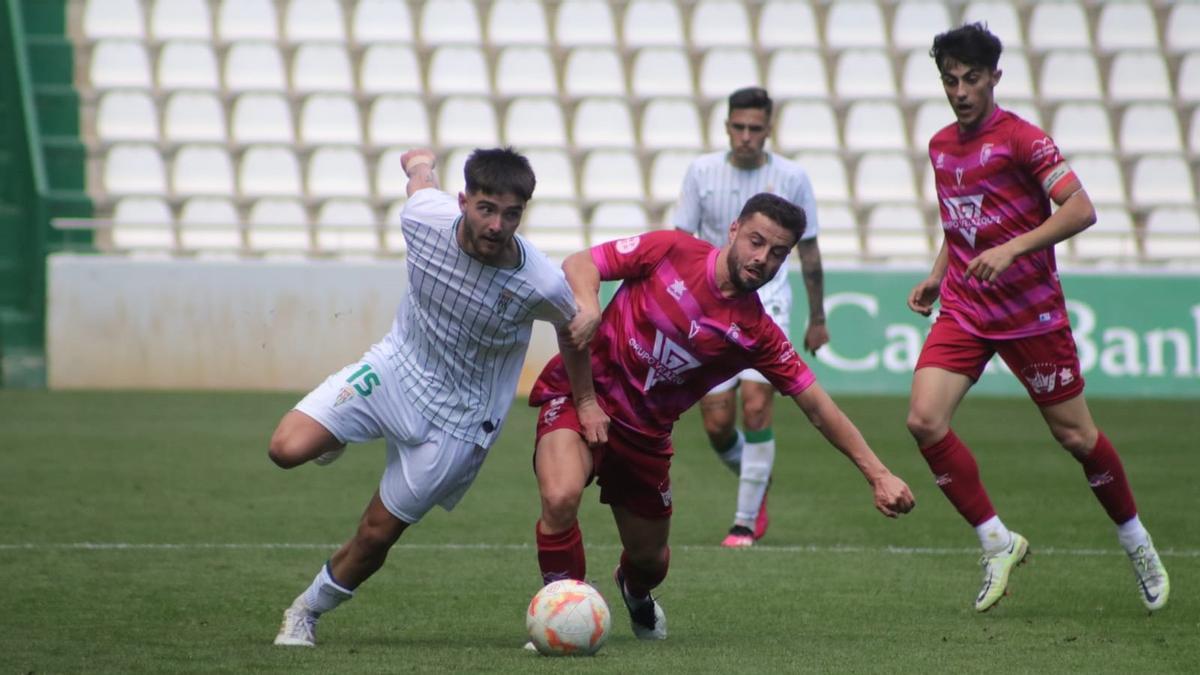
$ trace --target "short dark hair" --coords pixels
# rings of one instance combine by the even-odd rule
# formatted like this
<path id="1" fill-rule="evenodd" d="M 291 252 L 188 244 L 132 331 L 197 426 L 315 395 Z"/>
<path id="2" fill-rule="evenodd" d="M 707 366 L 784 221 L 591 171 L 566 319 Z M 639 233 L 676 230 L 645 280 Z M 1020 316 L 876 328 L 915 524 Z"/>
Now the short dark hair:
<path id="1" fill-rule="evenodd" d="M 734 110 L 743 109 L 760 109 L 765 111 L 767 118 L 771 118 L 773 107 L 773 102 L 766 90 L 760 87 L 746 87 L 735 91 L 729 96 L 728 103 L 730 115 Z"/>
<path id="2" fill-rule="evenodd" d="M 482 192 L 491 195 L 512 194 L 526 202 L 531 198 L 536 185 L 536 179 L 528 159 L 515 151 L 510 147 L 474 150 L 464 164 L 465 187 L 467 192 L 473 194 Z"/>
<path id="3" fill-rule="evenodd" d="M 985 23 L 978 22 L 963 25 L 958 28 L 941 33 L 935 37 L 929 54 L 934 60 L 940 72 L 944 69 L 944 64 L 947 59 L 952 59 L 964 65 L 978 67 L 983 66 L 992 71 L 996 70 L 1003 47 L 999 38 L 989 31 Z"/>
<path id="4" fill-rule="evenodd" d="M 738 217 L 738 223 L 743 222 L 756 213 L 761 214 L 796 235 L 797 242 L 803 234 L 806 228 L 806 215 L 803 209 L 786 199 L 770 193 L 758 193 L 750 198 L 743 207 Z"/>

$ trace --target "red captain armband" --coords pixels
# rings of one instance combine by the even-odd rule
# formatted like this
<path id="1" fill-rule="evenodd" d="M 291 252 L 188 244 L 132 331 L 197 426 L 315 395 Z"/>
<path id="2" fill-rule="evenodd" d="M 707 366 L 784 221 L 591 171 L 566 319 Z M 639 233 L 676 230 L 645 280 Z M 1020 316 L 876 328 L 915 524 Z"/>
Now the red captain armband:
<path id="1" fill-rule="evenodd" d="M 1065 160 L 1057 164 L 1042 178 L 1042 187 L 1048 196 L 1057 203 L 1061 203 L 1072 194 L 1080 188 L 1080 182 Z"/>

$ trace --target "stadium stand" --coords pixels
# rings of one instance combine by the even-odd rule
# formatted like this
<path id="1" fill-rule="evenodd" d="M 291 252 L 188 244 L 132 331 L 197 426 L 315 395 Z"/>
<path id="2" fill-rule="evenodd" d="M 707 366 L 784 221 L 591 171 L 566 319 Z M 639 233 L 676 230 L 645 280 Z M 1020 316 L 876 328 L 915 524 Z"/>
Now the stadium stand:
<path id="1" fill-rule="evenodd" d="M 512 144 L 536 159 L 539 207 L 523 228 L 559 254 L 575 244 L 660 226 L 666 219 L 688 157 L 726 147 L 724 97 L 735 87 L 764 83 L 778 102 L 772 148 L 804 162 L 814 179 L 829 254 L 850 262 L 927 258 L 934 253 L 937 208 L 925 148 L 929 137 L 952 120 L 927 52 L 932 33 L 964 21 L 984 20 L 1006 42 L 998 101 L 1054 134 L 1100 207 L 1101 223 L 1063 253 L 1067 264 L 1160 263 L 1194 228 L 1200 149 L 1200 5 L 1191 2 L 972 0 L 620 0 L 71 0 L 85 141 L 92 157 L 88 184 L 101 216 L 112 215 L 116 249 L 149 251 L 230 248 L 246 254 L 351 251 L 403 252 L 396 227 L 404 190 L 398 157 L 408 146 L 434 145 L 447 189 L 461 187 L 461 163 L 474 145 Z M 237 240 L 190 232 L 200 216 L 236 227 Z M 335 229 L 344 216 L 354 234 Z"/>

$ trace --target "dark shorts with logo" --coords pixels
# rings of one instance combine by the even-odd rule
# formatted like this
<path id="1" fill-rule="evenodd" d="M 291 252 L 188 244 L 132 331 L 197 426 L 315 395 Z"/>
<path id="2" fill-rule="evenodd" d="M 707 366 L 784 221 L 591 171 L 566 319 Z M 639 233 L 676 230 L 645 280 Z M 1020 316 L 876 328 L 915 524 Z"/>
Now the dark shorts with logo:
<path id="1" fill-rule="evenodd" d="M 1066 401 L 1082 393 L 1084 386 L 1074 339 L 1069 327 L 1039 335 L 1007 340 L 996 340 L 979 337 L 966 331 L 952 318 L 943 314 L 938 317 L 924 344 L 916 369 L 935 367 L 965 375 L 977 381 L 993 354 L 998 354 L 1023 384 L 1036 404 L 1043 407 Z"/>
<path id="2" fill-rule="evenodd" d="M 669 443 L 664 447 L 662 443 L 641 437 L 621 428 L 615 423 L 610 425 L 607 443 L 591 448 L 593 460 L 593 476 L 600 488 L 600 503 L 623 507 L 638 516 L 649 519 L 667 519 L 673 514 L 671 486 L 669 472 L 673 450 Z M 582 428 L 571 397 L 559 397 L 542 404 L 537 422 L 535 447 L 544 435 L 559 429 L 570 429 L 582 435 Z"/>

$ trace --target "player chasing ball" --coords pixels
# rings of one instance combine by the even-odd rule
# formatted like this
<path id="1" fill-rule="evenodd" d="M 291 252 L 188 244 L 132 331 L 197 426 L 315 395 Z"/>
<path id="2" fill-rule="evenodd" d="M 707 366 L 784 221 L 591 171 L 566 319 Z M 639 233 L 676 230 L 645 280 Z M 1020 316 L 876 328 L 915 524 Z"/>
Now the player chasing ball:
<path id="1" fill-rule="evenodd" d="M 930 275 L 912 288 L 907 306 L 928 317 L 940 297 L 941 307 L 919 357 L 914 374 L 907 425 L 944 494 L 977 533 L 982 547 L 983 582 L 975 601 L 975 610 L 987 611 L 1005 595 L 1011 572 L 1028 555 L 1028 541 L 1001 522 L 983 485 L 973 454 L 949 426 L 955 409 L 997 352 L 1023 383 L 1057 441 L 1080 463 L 1093 493 L 1117 528 L 1117 537 L 1132 563 L 1139 594 L 1147 610 L 1158 610 L 1166 604 L 1170 588 L 1168 575 L 1136 508 L 1122 462 L 1111 442 L 1096 426 L 1083 395 L 1084 385 L 1052 247 L 1094 224 L 1096 216 L 1088 195 L 1046 132 L 996 105 L 993 92 L 1003 73 L 998 67 L 1002 46 L 998 38 L 977 22 L 937 35 L 931 48 L 947 98 L 958 121 L 935 133 L 929 145 L 945 238 Z M 1050 201 L 1060 207 L 1052 215 Z"/>

